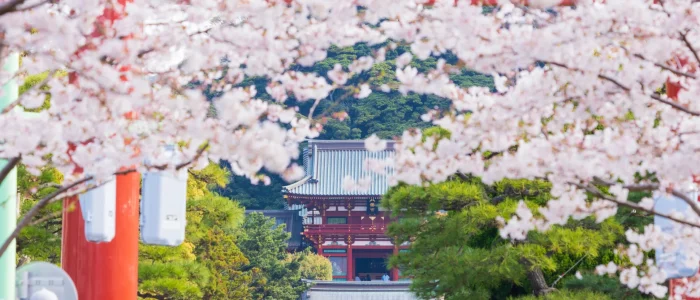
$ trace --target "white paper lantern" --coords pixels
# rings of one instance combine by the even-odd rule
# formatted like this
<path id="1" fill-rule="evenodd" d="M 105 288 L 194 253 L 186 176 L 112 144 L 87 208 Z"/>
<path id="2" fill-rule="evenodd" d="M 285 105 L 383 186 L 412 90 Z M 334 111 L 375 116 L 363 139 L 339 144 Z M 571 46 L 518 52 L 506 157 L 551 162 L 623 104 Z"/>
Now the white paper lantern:
<path id="1" fill-rule="evenodd" d="M 115 237 L 116 217 L 116 179 L 112 177 L 98 187 L 81 194 L 79 198 L 81 210 L 85 223 L 85 235 L 87 240 L 93 242 L 109 242 Z"/>
<path id="2" fill-rule="evenodd" d="M 185 237 L 186 213 L 187 171 L 183 170 L 177 174 L 173 174 L 168 172 L 149 172 L 143 175 L 143 180 L 141 206 L 141 238 L 144 243 L 149 244 L 173 246 L 177 246 L 183 242 Z"/>

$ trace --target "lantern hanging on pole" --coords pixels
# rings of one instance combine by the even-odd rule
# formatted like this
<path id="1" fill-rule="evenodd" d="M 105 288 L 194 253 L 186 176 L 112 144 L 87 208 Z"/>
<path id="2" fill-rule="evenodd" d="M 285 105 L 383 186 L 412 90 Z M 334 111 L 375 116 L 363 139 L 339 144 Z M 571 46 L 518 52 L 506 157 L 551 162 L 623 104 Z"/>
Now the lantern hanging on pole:
<path id="1" fill-rule="evenodd" d="M 184 168 L 175 172 L 169 171 L 165 171 L 147 172 L 143 174 L 141 208 L 141 238 L 144 243 L 157 245 L 176 246 L 182 243 L 185 238 L 186 216 L 186 197 L 188 172 Z M 174 146 L 168 149 L 170 156 L 174 158 Z"/>
<path id="2" fill-rule="evenodd" d="M 81 212 L 85 222 L 85 236 L 88 241 L 93 242 L 109 242 L 115 237 L 116 219 L 116 180 L 113 176 L 101 185 L 82 194 L 79 197 Z"/>

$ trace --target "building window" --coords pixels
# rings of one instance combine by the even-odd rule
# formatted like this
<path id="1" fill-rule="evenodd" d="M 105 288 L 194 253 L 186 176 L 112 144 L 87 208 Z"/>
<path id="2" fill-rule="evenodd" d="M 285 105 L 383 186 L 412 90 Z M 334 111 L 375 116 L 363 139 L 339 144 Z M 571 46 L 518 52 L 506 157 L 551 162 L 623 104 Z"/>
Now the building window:
<path id="1" fill-rule="evenodd" d="M 332 267 L 333 276 L 346 276 L 347 274 L 347 257 L 343 257 L 333 256 L 328 258 L 331 261 Z"/>
<path id="2" fill-rule="evenodd" d="M 347 218 L 345 217 L 328 217 L 327 220 L 327 224 L 347 224 Z"/>

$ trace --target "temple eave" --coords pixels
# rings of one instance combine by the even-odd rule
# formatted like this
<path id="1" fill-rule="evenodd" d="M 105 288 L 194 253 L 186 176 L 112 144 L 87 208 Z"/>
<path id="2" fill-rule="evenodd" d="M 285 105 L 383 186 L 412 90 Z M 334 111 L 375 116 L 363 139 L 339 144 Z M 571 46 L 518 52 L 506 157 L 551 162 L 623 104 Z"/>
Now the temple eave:
<path id="1" fill-rule="evenodd" d="M 292 199 L 352 199 L 350 198 L 358 199 L 377 198 L 381 198 L 383 195 L 369 194 L 340 194 L 334 195 L 312 194 L 299 194 L 288 192 L 284 192 L 284 197 Z"/>

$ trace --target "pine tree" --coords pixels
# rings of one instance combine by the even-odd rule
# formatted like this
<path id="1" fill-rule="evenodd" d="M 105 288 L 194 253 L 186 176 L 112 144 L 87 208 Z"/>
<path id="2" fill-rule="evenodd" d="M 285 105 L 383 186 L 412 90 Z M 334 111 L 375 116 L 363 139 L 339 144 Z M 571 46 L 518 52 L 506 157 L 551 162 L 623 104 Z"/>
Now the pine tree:
<path id="1" fill-rule="evenodd" d="M 301 279 L 301 257 L 295 257 L 287 260 L 286 247 L 286 242 L 291 235 L 284 230 L 284 225 L 276 226 L 274 219 L 266 217 L 260 213 L 252 213 L 247 216 L 242 228 L 242 234 L 238 241 L 239 246 L 250 262 L 245 269 L 252 274 L 253 281 L 252 286 L 252 295 L 254 299 L 297 300 L 302 292 L 307 288 Z"/>
<path id="2" fill-rule="evenodd" d="M 237 233 L 244 219 L 244 210 L 239 204 L 228 199 L 215 195 L 208 195 L 188 202 L 188 223 L 187 236 L 195 246 L 195 253 L 197 260 L 208 268 L 211 274 L 209 285 L 204 288 L 204 295 L 201 299 L 250 299 L 250 293 L 251 275 L 244 268 L 249 262 L 239 247 L 237 239 Z"/>
<path id="3" fill-rule="evenodd" d="M 188 189 L 186 240 L 182 245 L 176 247 L 158 246 L 140 244 L 139 255 L 139 297 L 154 299 L 249 299 L 249 290 L 250 276 L 240 270 L 248 261 L 236 245 L 235 240 L 236 229 L 239 228 L 244 218 L 244 211 L 237 203 L 214 194 L 209 190 L 227 183 L 229 174 L 215 163 L 199 171 L 189 171 Z"/>
<path id="4" fill-rule="evenodd" d="M 390 265 L 400 267 L 404 275 L 413 277 L 412 287 L 421 298 L 444 297 L 448 299 L 476 299 L 503 298 L 510 295 L 529 294 L 541 295 L 554 291 L 551 285 L 556 275 L 565 272 L 560 263 L 584 257 L 589 260 L 594 260 L 600 256 L 600 249 L 612 248 L 623 232 L 621 226 L 611 219 L 599 224 L 589 220 L 558 226 L 545 233 L 531 232 L 525 241 L 513 242 L 499 237 L 497 217 L 509 218 L 515 211 L 519 200 L 523 200 L 532 210 L 542 205 L 551 197 L 548 183 L 544 181 L 514 180 L 505 180 L 490 186 L 481 183 L 478 178 L 464 176 L 449 181 L 424 187 L 401 185 L 391 190 L 385 197 L 382 205 L 394 212 L 399 212 L 400 221 L 389 226 L 389 234 L 396 237 L 399 243 L 410 242 L 410 251 L 391 258 Z"/>

